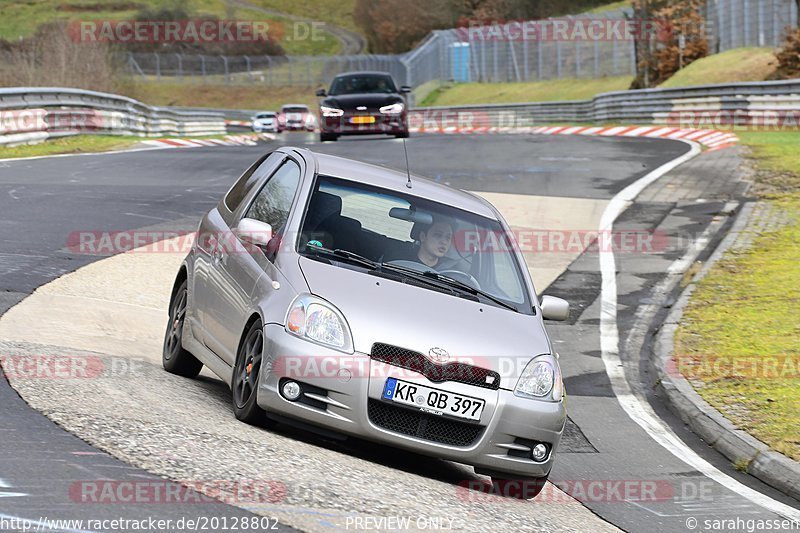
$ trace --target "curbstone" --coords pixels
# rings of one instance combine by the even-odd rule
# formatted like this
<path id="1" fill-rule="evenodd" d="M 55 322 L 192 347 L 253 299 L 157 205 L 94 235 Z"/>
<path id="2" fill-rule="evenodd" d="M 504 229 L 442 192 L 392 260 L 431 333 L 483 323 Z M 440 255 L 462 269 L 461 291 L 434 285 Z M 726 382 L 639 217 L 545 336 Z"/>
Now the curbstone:
<path id="1" fill-rule="evenodd" d="M 687 425 L 707 443 L 734 463 L 748 463 L 747 472 L 767 484 L 800 501 L 800 463 L 772 450 L 765 444 L 734 424 L 701 397 L 685 377 L 674 370 L 675 366 L 670 363 L 673 359 L 674 347 L 674 336 L 686 306 L 698 282 L 706 276 L 710 269 L 732 245 L 746 225 L 756 204 L 751 201 L 741 209 L 730 230 L 703 267 L 682 292 L 658 333 L 653 346 L 651 362 L 656 370 L 658 378 L 657 387 L 663 392 L 669 406 Z"/>

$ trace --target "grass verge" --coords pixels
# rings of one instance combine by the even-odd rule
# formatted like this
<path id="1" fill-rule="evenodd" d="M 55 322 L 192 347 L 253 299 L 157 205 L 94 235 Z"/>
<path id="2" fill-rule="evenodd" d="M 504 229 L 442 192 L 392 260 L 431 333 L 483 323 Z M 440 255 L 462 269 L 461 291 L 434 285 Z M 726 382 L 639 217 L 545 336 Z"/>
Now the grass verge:
<path id="1" fill-rule="evenodd" d="M 203 85 L 188 83 L 148 82 L 135 84 L 125 91 L 126 95 L 151 105 L 162 106 L 178 106 L 268 110 L 278 110 L 284 103 L 299 103 L 308 105 L 314 110 L 318 102 L 313 88 L 249 85 Z"/>
<path id="2" fill-rule="evenodd" d="M 0 159 L 44 156 L 68 154 L 105 152 L 129 148 L 145 140 L 156 140 L 160 138 L 129 136 L 97 135 L 77 135 L 68 137 L 49 140 L 40 143 L 10 147 L 0 146 Z M 216 134 L 218 135 L 192 136 L 192 139 L 222 139 L 228 134 Z"/>
<path id="3" fill-rule="evenodd" d="M 691 86 L 710 84 L 767 80 L 777 67 L 777 60 L 770 48 L 738 48 L 703 58 L 694 62 L 678 72 L 660 86 L 664 88 Z"/>
<path id="4" fill-rule="evenodd" d="M 23 145 L 12 147 L 0 146 L 0 159 L 42 156 L 62 154 L 99 152 L 123 149 L 140 142 L 144 138 L 136 137 L 130 137 L 98 135 L 79 135 L 44 141 L 37 144 Z"/>
<path id="5" fill-rule="evenodd" d="M 527 102 L 581 100 L 590 99 L 598 93 L 628 89 L 633 78 L 626 76 L 617 76 L 592 79 L 574 79 L 570 78 L 533 82 L 495 83 L 465 83 L 435 90 L 428 94 L 420 105 L 427 106 L 441 106 L 495 103 L 512 103 Z"/>
<path id="6" fill-rule="evenodd" d="M 686 309 L 675 339 L 675 353 L 682 371 L 702 397 L 737 425 L 778 451 L 796 460 L 800 460 L 800 419 L 800 320 L 796 311 L 800 308 L 800 178 L 796 171 L 800 166 L 800 132 L 739 133 L 742 143 L 751 147 L 757 170 L 756 191 L 786 223 L 775 229 L 761 231 L 746 250 L 730 250 L 698 284 Z"/>

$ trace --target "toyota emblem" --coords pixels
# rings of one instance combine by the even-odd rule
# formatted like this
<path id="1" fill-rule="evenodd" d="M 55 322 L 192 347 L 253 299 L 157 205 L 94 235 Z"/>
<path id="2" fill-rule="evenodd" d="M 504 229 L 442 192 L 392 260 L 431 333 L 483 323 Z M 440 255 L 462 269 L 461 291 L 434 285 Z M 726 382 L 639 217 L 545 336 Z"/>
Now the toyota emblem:
<path id="1" fill-rule="evenodd" d="M 449 353 L 445 350 L 438 347 L 434 347 L 429 350 L 429 356 L 432 361 L 439 363 L 444 363 L 448 361 L 450 357 Z"/>

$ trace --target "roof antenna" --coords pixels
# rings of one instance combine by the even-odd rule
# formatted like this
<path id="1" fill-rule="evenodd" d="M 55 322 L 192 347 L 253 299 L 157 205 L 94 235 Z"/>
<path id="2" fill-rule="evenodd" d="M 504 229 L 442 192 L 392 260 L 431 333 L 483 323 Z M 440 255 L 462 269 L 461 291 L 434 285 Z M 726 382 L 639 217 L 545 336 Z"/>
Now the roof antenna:
<path id="1" fill-rule="evenodd" d="M 407 181 L 406 185 L 410 190 L 412 187 L 411 177 L 406 143 L 406 139 L 404 138 L 402 139 L 404 150 L 406 167 L 407 175 Z"/>

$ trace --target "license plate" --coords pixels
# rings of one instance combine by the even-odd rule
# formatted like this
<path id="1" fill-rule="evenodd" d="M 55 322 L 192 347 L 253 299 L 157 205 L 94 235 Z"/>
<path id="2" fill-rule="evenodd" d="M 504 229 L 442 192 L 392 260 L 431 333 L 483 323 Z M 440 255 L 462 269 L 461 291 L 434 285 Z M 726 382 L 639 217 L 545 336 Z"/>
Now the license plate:
<path id="1" fill-rule="evenodd" d="M 388 377 L 381 398 L 397 403 L 417 408 L 425 412 L 442 416 L 451 416 L 475 421 L 479 420 L 485 405 L 484 400 L 466 396 Z"/>
<path id="2" fill-rule="evenodd" d="M 350 119 L 351 123 L 356 124 L 371 124 L 375 122 L 375 117 L 371 116 L 355 116 Z"/>

